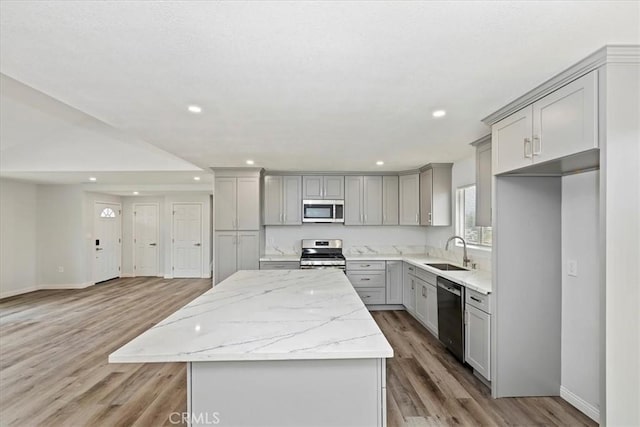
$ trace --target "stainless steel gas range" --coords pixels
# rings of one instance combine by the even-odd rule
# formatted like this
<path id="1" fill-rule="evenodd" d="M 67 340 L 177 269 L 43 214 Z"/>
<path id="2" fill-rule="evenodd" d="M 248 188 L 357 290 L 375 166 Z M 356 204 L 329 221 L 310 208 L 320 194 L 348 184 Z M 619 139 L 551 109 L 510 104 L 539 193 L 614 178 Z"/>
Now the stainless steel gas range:
<path id="1" fill-rule="evenodd" d="M 302 251 L 300 261 L 300 269 L 340 269 L 346 272 L 346 260 L 342 252 L 342 240 L 337 239 L 329 240 L 305 240 L 302 240 Z"/>

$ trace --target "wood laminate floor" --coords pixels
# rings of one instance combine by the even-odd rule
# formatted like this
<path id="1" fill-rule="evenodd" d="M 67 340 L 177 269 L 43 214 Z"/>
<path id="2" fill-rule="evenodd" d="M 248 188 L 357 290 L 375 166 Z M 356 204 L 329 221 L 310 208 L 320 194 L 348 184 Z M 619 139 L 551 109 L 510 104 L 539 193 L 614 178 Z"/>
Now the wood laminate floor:
<path id="1" fill-rule="evenodd" d="M 186 411 L 186 364 L 108 364 L 107 358 L 110 353 L 210 288 L 210 279 L 167 280 L 158 278 L 134 278 L 117 280 L 82 290 L 40 291 L 0 301 L 0 425 L 31 426 L 151 426 L 170 425 L 169 414 Z M 395 357 L 387 362 L 388 427 L 440 425 L 478 426 L 483 425 L 596 425 L 592 421 L 559 398 L 491 399 L 487 388 L 449 355 L 439 342 L 417 322 L 403 311 L 374 312 L 373 315 L 395 350 Z"/>

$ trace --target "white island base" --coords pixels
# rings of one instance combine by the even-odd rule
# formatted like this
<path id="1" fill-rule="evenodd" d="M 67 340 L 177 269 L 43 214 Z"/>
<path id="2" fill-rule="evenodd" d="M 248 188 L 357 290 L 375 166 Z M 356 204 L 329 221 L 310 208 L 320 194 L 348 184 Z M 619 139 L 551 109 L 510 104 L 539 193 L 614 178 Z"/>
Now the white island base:
<path id="1" fill-rule="evenodd" d="M 188 411 L 193 426 L 211 425 L 211 420 L 217 420 L 219 426 L 274 427 L 333 426 L 356 426 L 363 427 L 386 426 L 386 359 L 298 360 L 205 362 L 191 362 L 187 364 Z"/>

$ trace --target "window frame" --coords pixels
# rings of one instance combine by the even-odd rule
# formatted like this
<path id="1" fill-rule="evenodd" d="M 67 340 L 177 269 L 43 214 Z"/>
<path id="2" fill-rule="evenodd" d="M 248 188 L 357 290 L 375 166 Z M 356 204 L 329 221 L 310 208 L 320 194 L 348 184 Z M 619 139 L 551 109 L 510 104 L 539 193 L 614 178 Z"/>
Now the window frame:
<path id="1" fill-rule="evenodd" d="M 464 190 L 475 187 L 477 193 L 477 185 L 473 183 L 470 184 L 458 186 L 455 191 L 454 220 L 454 231 L 456 235 L 462 236 L 466 240 L 465 236 L 464 213 Z M 487 245 L 467 242 L 467 247 L 478 250 L 492 252 L 492 245 Z M 463 247 L 463 245 L 458 238 L 455 242 L 456 247 Z M 491 229 L 491 227 L 475 226 L 477 228 L 487 228 Z M 474 217 L 475 215 L 475 205 L 474 207 Z"/>

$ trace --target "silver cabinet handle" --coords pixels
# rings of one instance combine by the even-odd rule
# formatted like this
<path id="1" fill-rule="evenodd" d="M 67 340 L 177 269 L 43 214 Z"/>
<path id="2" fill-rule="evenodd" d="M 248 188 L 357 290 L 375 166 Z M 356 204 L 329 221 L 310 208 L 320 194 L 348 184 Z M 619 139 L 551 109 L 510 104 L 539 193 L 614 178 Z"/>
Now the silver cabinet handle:
<path id="1" fill-rule="evenodd" d="M 202 245 L 199 243 L 196 243 L 193 245 L 198 247 Z"/>
<path id="2" fill-rule="evenodd" d="M 413 280 L 411 283 L 411 289 L 414 290 L 415 288 L 415 283 Z"/>
<path id="3" fill-rule="evenodd" d="M 431 224 L 432 222 L 432 212 L 428 212 L 428 223 Z"/>
<path id="4" fill-rule="evenodd" d="M 541 153 L 541 140 L 539 136 L 535 135 L 534 134 L 533 141 L 533 150 L 532 155 L 535 156 L 539 156 Z M 538 148 L 536 150 L 536 144 Z"/>
<path id="5" fill-rule="evenodd" d="M 96 248 L 96 251 L 101 251 L 104 249 L 102 248 Z"/>
<path id="6" fill-rule="evenodd" d="M 155 246 L 158 244 L 154 243 L 150 243 L 149 246 Z"/>
<path id="7" fill-rule="evenodd" d="M 287 219 L 286 213 L 283 213 L 282 216 L 283 217 L 282 222 L 285 223 Z"/>
<path id="8" fill-rule="evenodd" d="M 470 299 L 480 303 L 482 303 L 482 300 L 479 299 L 473 296 L 470 296 Z"/>
<path id="9" fill-rule="evenodd" d="M 415 218 L 416 223 L 419 223 L 419 213 L 416 213 Z"/>
<path id="10" fill-rule="evenodd" d="M 368 264 L 361 264 L 360 267 L 369 267 L 372 265 Z"/>
<path id="11" fill-rule="evenodd" d="M 422 290 L 421 292 L 423 297 L 426 297 L 425 293 L 425 289 L 426 290 L 424 286 L 422 286 Z"/>
<path id="12" fill-rule="evenodd" d="M 524 158 L 532 158 L 531 149 L 531 139 L 527 137 L 525 138 L 524 139 L 523 150 L 523 154 Z M 528 150 L 527 151 L 527 146 L 530 149 Z"/>
<path id="13" fill-rule="evenodd" d="M 359 280 L 364 281 L 369 281 L 372 279 L 368 278 L 362 278 Z"/>

